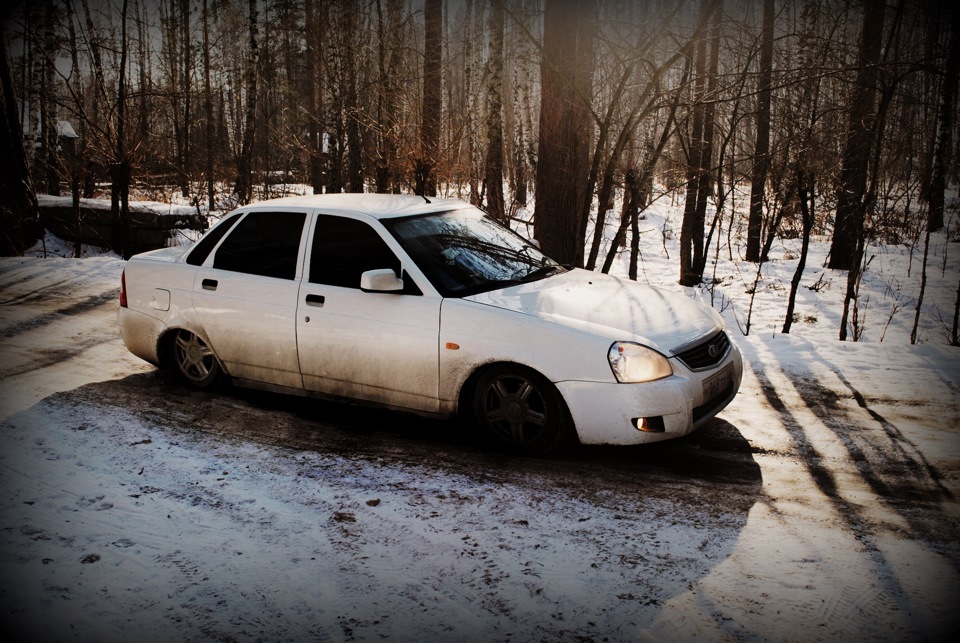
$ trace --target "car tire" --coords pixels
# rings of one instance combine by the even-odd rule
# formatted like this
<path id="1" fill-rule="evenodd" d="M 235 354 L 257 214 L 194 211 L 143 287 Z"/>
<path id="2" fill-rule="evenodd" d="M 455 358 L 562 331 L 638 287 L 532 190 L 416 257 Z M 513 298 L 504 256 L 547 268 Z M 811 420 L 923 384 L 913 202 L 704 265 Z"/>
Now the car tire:
<path id="1" fill-rule="evenodd" d="M 201 389 L 211 389 L 220 381 L 222 370 L 216 356 L 206 342 L 194 333 L 184 329 L 180 329 L 173 334 L 170 344 L 171 363 L 179 379 L 190 387 Z"/>
<path id="2" fill-rule="evenodd" d="M 543 455 L 557 448 L 572 435 L 573 429 L 568 410 L 559 392 L 545 377 L 530 369 L 513 365 L 497 365 L 483 372 L 477 379 L 473 387 L 472 406 L 474 420 L 483 434 L 495 447 L 517 455 L 534 456 Z"/>

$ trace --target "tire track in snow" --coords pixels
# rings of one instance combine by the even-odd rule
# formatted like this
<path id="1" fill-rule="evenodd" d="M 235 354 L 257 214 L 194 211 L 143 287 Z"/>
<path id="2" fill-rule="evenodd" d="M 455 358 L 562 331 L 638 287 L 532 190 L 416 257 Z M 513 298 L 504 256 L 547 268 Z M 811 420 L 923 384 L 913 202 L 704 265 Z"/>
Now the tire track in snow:
<path id="1" fill-rule="evenodd" d="M 74 340 L 69 348 L 36 349 L 32 353 L 31 359 L 27 363 L 15 364 L 7 368 L 0 370 L 0 382 L 18 377 L 23 375 L 55 366 L 65 361 L 78 356 L 89 350 L 102 345 L 118 341 L 117 337 L 108 337 L 97 336 Z M 8 361 L 8 356 L 5 351 L 0 350 L 3 361 Z"/>
<path id="2" fill-rule="evenodd" d="M 37 330 L 68 317 L 78 316 L 112 304 L 116 307 L 118 299 L 118 290 L 113 289 L 88 297 L 63 307 L 56 308 L 34 317 L 20 321 L 0 331 L 0 338 L 8 339 L 26 332 Z"/>
<path id="3" fill-rule="evenodd" d="M 56 302 L 90 296 L 90 288 L 102 289 L 104 285 L 112 286 L 118 291 L 123 262 L 115 259 L 88 259 L 81 261 L 69 259 L 3 258 L 0 262 L 0 306 L 12 306 L 35 303 Z"/>

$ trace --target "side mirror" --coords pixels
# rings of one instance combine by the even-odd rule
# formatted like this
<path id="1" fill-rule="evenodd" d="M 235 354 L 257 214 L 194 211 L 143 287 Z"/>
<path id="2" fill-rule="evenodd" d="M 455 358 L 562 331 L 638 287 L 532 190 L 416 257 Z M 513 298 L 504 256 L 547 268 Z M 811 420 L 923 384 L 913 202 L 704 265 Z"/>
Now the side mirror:
<path id="1" fill-rule="evenodd" d="M 398 277 L 392 269 L 378 269 L 367 271 L 361 274 L 360 283 L 361 290 L 365 292 L 398 292 L 404 289 L 404 281 Z"/>

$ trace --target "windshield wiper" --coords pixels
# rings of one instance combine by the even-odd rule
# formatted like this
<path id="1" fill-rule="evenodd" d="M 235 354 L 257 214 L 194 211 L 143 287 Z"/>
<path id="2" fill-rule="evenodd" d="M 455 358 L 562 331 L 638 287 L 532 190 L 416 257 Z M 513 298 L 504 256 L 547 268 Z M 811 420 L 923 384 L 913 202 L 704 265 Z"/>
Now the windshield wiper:
<path id="1" fill-rule="evenodd" d="M 551 264 L 549 265 L 543 265 L 520 278 L 520 283 L 526 283 L 539 280 L 563 270 L 562 266 Z"/>

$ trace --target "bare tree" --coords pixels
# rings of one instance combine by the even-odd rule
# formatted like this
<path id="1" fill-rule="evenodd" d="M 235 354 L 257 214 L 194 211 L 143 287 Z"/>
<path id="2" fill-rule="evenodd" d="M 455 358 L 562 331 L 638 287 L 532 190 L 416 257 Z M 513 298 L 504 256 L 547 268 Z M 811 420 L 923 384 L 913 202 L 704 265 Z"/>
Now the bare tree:
<path id="1" fill-rule="evenodd" d="M 79 58 L 79 48 L 71 0 L 64 0 L 71 61 L 71 77 L 74 86 L 71 90 L 68 83 L 68 91 L 72 92 L 78 108 L 73 111 L 78 118 L 79 135 L 73 143 L 69 156 L 69 168 L 74 230 L 74 257 L 80 257 L 82 252 L 82 217 L 80 205 L 88 145 L 87 123 L 83 108 L 85 92 L 84 87 L 84 77 L 82 73 Z"/>
<path id="2" fill-rule="evenodd" d="M 437 192 L 435 170 L 438 160 L 442 122 L 442 40 L 443 6 L 442 0 L 424 0 L 424 27 L 423 94 L 421 117 L 420 157 L 416 162 L 416 192 L 425 196 L 436 196 Z"/>
<path id="3" fill-rule="evenodd" d="M 2 95 L 2 120 L 0 124 L 0 224 L 0 255 L 18 255 L 34 240 L 39 223 L 39 211 L 29 175 L 22 138 L 22 128 L 8 60 L 4 29 L 0 28 L 0 91 Z"/>
<path id="4" fill-rule="evenodd" d="M 801 125 L 796 146 L 798 150 L 793 165 L 795 188 L 802 224 L 801 251 L 791 284 L 782 332 L 787 335 L 792 329 L 797 292 L 806 266 L 811 236 L 816 219 L 814 196 L 815 178 L 811 158 L 817 115 L 820 87 L 819 77 L 814 73 L 814 44 L 811 37 L 819 16 L 816 2 L 806 2 L 803 11 L 805 26 L 798 45 L 800 51 L 801 67 L 807 74 L 806 79 L 795 88 L 792 96 L 797 107 L 794 117 Z"/>
<path id="5" fill-rule="evenodd" d="M 954 6 L 945 11 L 950 17 L 948 25 L 950 35 L 948 49 L 940 94 L 940 103 L 937 122 L 930 180 L 926 192 L 928 207 L 928 229 L 935 232 L 944 226 L 944 195 L 947 183 L 946 176 L 953 146 L 954 114 L 954 105 L 960 68 L 960 11 Z M 935 15 L 930 17 L 931 22 L 937 19 Z M 933 7 L 938 7 L 940 3 L 933 3 Z"/>
<path id="6" fill-rule="evenodd" d="M 55 81 L 56 77 L 55 64 L 58 49 L 54 32 L 57 18 L 53 0 L 43 0 L 43 25 L 40 48 L 41 62 L 40 106 L 41 110 L 41 134 L 40 141 L 44 161 L 46 193 L 60 196 L 61 165 L 58 151 L 58 122 Z"/>
<path id="7" fill-rule="evenodd" d="M 585 241 L 579 236 L 581 205 L 585 199 L 588 168 L 590 117 L 586 101 L 592 85 L 593 41 L 595 2 L 576 2 L 572 0 L 547 0 L 545 7 L 541 76 L 541 97 L 539 143 L 536 183 L 535 233 L 545 252 L 562 263 L 582 263 Z"/>
<path id="8" fill-rule="evenodd" d="M 847 132 L 838 189 L 836 218 L 830 250 L 829 267 L 833 269 L 852 270 L 859 266 L 862 252 L 864 218 L 870 205 L 867 190 L 868 165 L 876 143 L 876 95 L 884 27 L 885 2 L 863 0 L 863 16 L 857 66 L 857 76 L 850 104 Z"/>
<path id="9" fill-rule="evenodd" d="M 322 137 L 319 113 L 319 103 L 322 92 L 322 55 L 318 55 L 322 47 L 323 22 L 318 19 L 318 11 L 313 0 L 304 0 L 305 28 L 305 56 L 304 109 L 306 113 L 307 133 L 307 162 L 309 170 L 309 181 L 315 194 L 323 193 L 322 171 Z"/>
<path id="10" fill-rule="evenodd" d="M 400 135 L 402 127 L 400 109 L 402 50 L 401 32 L 402 24 L 401 16 L 402 2 L 398 0 L 387 0 L 387 11 L 385 17 L 379 0 L 377 4 L 378 80 L 377 105 L 377 143 L 375 165 L 375 183 L 377 192 L 389 192 L 398 191 L 402 174 L 399 159 Z"/>
<path id="11" fill-rule="evenodd" d="M 347 192 L 360 193 L 364 191 L 365 185 L 363 171 L 363 144 L 360 123 L 362 109 L 359 90 L 361 67 L 358 63 L 359 47 L 355 45 L 358 41 L 360 15 L 350 7 L 343 14 L 345 30 L 343 36 L 346 40 L 346 45 L 342 50 L 344 69 L 343 81 L 344 89 L 345 126 L 347 161 L 345 171 L 345 188 Z"/>
<path id="12" fill-rule="evenodd" d="M 485 166 L 484 189 L 488 213 L 499 220 L 506 220 L 503 189 L 503 150 L 504 146 L 503 135 L 502 110 L 504 22 L 503 0 L 490 0 L 490 9 L 488 21 L 489 43 L 489 55 L 487 75 L 487 150 Z"/>
<path id="13" fill-rule="evenodd" d="M 701 18 L 698 22 L 698 34 L 693 38 L 696 43 L 694 89 L 694 101 L 692 109 L 690 144 L 687 175 L 685 203 L 681 229 L 679 257 L 680 265 L 679 284 L 687 286 L 699 284 L 702 279 L 702 270 L 698 273 L 697 268 L 704 253 L 703 241 L 704 221 L 699 199 L 704 199 L 704 209 L 709 180 L 709 170 L 712 146 L 712 114 L 706 102 L 708 78 L 707 64 L 708 60 L 706 22 L 719 5 L 719 0 L 710 0 L 701 5 Z M 715 77 L 715 65 L 711 62 L 711 71 Z"/>
<path id="14" fill-rule="evenodd" d="M 210 31 L 209 0 L 203 0 L 202 11 L 203 45 L 204 104 L 205 120 L 205 164 L 207 203 L 208 209 L 212 211 L 216 208 L 215 197 L 214 154 L 213 146 L 215 126 L 214 119 L 212 83 L 211 82 Z"/>
<path id="15" fill-rule="evenodd" d="M 235 158 L 236 174 L 234 185 L 234 194 L 239 203 L 248 203 L 252 197 L 252 170 L 256 130 L 257 102 L 259 87 L 259 34 L 257 0 L 248 0 L 248 56 L 246 74 L 246 106 L 243 130 L 240 136 L 240 146 Z"/>
<path id="16" fill-rule="evenodd" d="M 120 57 L 119 61 L 116 100 L 116 116 L 115 143 L 112 162 L 109 169 L 111 180 L 111 210 L 114 222 L 114 250 L 126 259 L 132 255 L 130 218 L 129 213 L 129 193 L 132 176 L 132 166 L 126 139 L 127 102 L 126 71 L 126 60 L 128 52 L 127 25 L 128 0 L 123 0 L 120 16 L 121 25 L 120 40 Z"/>
<path id="17" fill-rule="evenodd" d="M 745 260 L 755 262 L 760 260 L 760 242 L 762 232 L 764 193 L 769 163 L 772 85 L 774 26 L 774 0 L 764 0 L 763 9 L 763 24 L 759 62 L 759 75 L 757 103 L 757 130 L 752 179 L 747 240 Z"/>

